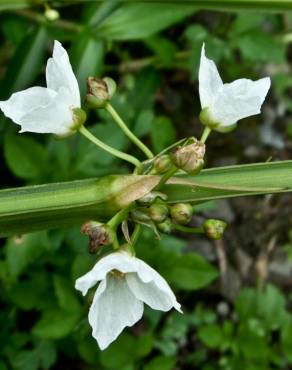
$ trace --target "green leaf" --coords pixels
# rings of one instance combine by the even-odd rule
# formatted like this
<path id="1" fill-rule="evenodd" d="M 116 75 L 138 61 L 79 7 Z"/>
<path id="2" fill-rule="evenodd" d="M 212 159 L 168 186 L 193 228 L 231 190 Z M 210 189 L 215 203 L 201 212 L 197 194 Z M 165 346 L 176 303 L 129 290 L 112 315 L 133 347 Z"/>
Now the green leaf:
<path id="1" fill-rule="evenodd" d="M 154 151 L 158 153 L 176 141 L 176 132 L 174 127 L 170 119 L 164 116 L 159 116 L 161 117 L 157 117 L 152 121 L 151 134 L 151 138 Z"/>
<path id="2" fill-rule="evenodd" d="M 110 15 L 101 25 L 96 31 L 100 35 L 113 40 L 124 40 L 139 39 L 148 37 L 178 22 L 186 17 L 191 15 L 194 11 L 194 6 L 190 4 L 174 4 L 170 2 L 158 3 L 142 3 L 126 3 Z"/>
<path id="3" fill-rule="evenodd" d="M 212 348 L 219 348 L 224 338 L 224 335 L 219 325 L 213 324 L 212 324 L 200 327 L 197 334 L 199 338 L 207 347 Z"/>
<path id="4" fill-rule="evenodd" d="M 76 325 L 79 320 L 80 313 L 72 312 L 65 311 L 58 308 L 54 309 L 49 309 L 44 312 L 41 318 L 32 329 L 32 333 L 37 336 L 44 339 L 59 339 L 65 337 L 72 332 Z"/>
<path id="5" fill-rule="evenodd" d="M 50 245 L 47 236 L 47 232 L 39 232 L 37 233 L 29 234 L 22 236 L 9 239 L 6 245 L 6 257 L 9 270 L 12 276 L 18 276 L 29 265 L 37 259 L 45 251 L 43 250 L 48 250 Z"/>
<path id="6" fill-rule="evenodd" d="M 0 11 L 7 10 L 17 9 L 26 8 L 32 5 L 30 0 L 0 0 Z"/>
<path id="7" fill-rule="evenodd" d="M 51 342 L 45 341 L 41 341 L 35 349 L 22 351 L 18 354 L 14 360 L 15 369 L 24 370 L 36 370 L 40 368 L 44 369 L 48 369 L 55 363 L 56 359 L 56 350 L 54 346 Z"/>
<path id="8" fill-rule="evenodd" d="M 202 288 L 209 285 L 212 281 L 218 277 L 218 273 L 215 267 L 211 265 L 201 256 L 197 254 L 193 253 L 189 253 L 176 259 L 174 264 L 169 270 L 166 274 L 166 280 L 175 284 L 179 288 L 186 290 L 194 290 Z"/>
<path id="9" fill-rule="evenodd" d="M 86 30 L 78 35 L 76 39 L 74 39 L 70 53 L 70 60 L 72 64 L 74 72 L 78 80 L 81 96 L 84 97 L 86 92 L 86 81 L 87 77 L 92 76 L 100 76 L 103 67 L 104 51 L 104 47 L 103 42 L 94 38 Z"/>
<path id="10" fill-rule="evenodd" d="M 176 361 L 175 357 L 169 357 L 161 356 L 157 356 L 148 363 L 143 369 L 144 370 L 173 370 L 175 366 L 176 362 Z"/>
<path id="11" fill-rule="evenodd" d="M 26 36 L 23 39 L 19 44 L 12 58 L 9 63 L 5 78 L 1 86 L 6 95 L 2 98 L 9 98 L 10 93 L 21 90 L 29 86 L 33 82 L 34 82 L 40 71 L 45 56 L 47 40 L 46 28 L 41 27 L 35 31 L 35 29 Z"/>
<path id="12" fill-rule="evenodd" d="M 70 281 L 59 275 L 54 275 L 53 278 L 55 293 L 58 299 L 59 304 L 60 308 L 66 311 L 74 313 L 77 313 L 81 311 L 81 307 L 77 298 L 76 291 L 73 290 L 73 283 Z"/>
<path id="13" fill-rule="evenodd" d="M 44 147 L 39 143 L 33 139 L 25 136 L 7 135 L 4 142 L 4 148 L 5 158 L 8 165 L 11 171 L 17 176 L 21 178 L 28 179 L 36 179 L 40 178 L 48 166 L 48 162 L 47 153 Z"/>
<path id="14" fill-rule="evenodd" d="M 286 319 L 283 323 L 283 325 L 281 329 L 281 342 L 284 353 L 288 360 L 291 365 L 292 361 L 292 355 L 291 351 L 292 345 L 292 316 L 287 314 Z"/>

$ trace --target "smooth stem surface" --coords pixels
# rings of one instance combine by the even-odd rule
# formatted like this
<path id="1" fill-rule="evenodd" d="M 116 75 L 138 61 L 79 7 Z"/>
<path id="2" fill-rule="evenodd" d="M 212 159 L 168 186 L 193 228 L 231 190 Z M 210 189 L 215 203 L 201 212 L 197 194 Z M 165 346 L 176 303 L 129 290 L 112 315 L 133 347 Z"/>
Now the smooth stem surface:
<path id="1" fill-rule="evenodd" d="M 140 168 L 142 167 L 142 163 L 136 158 L 130 155 L 120 151 L 106 144 L 93 135 L 83 126 L 82 125 L 80 129 L 79 130 L 80 133 L 96 145 L 107 152 L 121 159 L 131 163 L 132 164 L 137 167 Z"/>
<path id="2" fill-rule="evenodd" d="M 153 154 L 146 145 L 141 142 L 132 132 L 127 126 L 126 124 L 119 115 L 113 107 L 108 103 L 107 103 L 105 107 L 107 111 L 125 134 L 134 144 L 142 150 L 148 159 L 152 159 L 154 156 Z"/>
<path id="3" fill-rule="evenodd" d="M 182 225 L 174 224 L 173 225 L 176 230 L 188 233 L 203 234 L 204 234 L 204 229 L 201 227 L 195 228 L 197 227 L 187 227 Z"/>
<path id="4" fill-rule="evenodd" d="M 208 137 L 212 130 L 208 127 L 205 127 L 201 138 L 200 141 L 201 143 L 205 143 Z"/>

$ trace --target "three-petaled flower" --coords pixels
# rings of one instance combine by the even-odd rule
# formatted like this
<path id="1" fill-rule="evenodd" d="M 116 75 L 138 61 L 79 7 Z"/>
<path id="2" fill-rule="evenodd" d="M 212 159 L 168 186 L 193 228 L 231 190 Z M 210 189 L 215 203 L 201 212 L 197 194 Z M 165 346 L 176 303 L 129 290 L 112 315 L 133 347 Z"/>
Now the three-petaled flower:
<path id="1" fill-rule="evenodd" d="M 255 81 L 248 79 L 240 79 L 236 80 L 231 83 L 223 83 L 216 66 L 214 62 L 206 57 L 205 52 L 205 47 L 203 44 L 201 52 L 201 56 L 199 72 L 199 92 L 202 110 L 200 117 L 202 123 L 214 130 L 225 132 L 233 128 L 240 119 L 253 115 L 259 114 L 264 100 L 270 87 L 270 78 L 266 77 Z"/>
<path id="2" fill-rule="evenodd" d="M 83 123 L 85 119 L 83 112 L 80 108 L 81 104 L 78 83 L 72 69 L 67 52 L 62 46 L 60 42 L 54 41 L 53 57 L 48 59 L 46 69 L 46 76 L 47 88 L 43 87 L 32 87 L 22 91 L 14 93 L 7 101 L 0 101 L 0 108 L 5 115 L 21 126 L 20 132 L 51 133 L 61 136 L 65 136 L 75 132 L 79 125 Z"/>
<path id="3" fill-rule="evenodd" d="M 125 251 L 119 251 L 102 258 L 88 273 L 76 280 L 75 288 L 81 291 L 83 295 L 98 282 L 101 281 L 95 293 L 93 301 L 89 311 L 89 322 L 92 328 L 92 336 L 96 339 L 98 344 L 102 350 L 115 340 L 125 327 L 134 325 L 142 317 L 145 303 L 155 310 L 168 311 L 172 308 L 182 312 L 174 294 L 165 280 L 152 268 L 144 262 Z"/>

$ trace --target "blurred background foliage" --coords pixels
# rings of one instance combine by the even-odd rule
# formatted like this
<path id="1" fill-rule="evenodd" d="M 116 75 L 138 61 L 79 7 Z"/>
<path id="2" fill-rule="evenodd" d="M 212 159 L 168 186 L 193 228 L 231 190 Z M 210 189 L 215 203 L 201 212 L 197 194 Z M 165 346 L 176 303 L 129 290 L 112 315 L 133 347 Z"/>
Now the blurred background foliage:
<path id="1" fill-rule="evenodd" d="M 182 369 L 221 370 L 289 370 L 292 365 L 292 316 L 291 312 L 292 256 L 291 195 L 277 195 L 208 203 L 197 208 L 192 224 L 197 227 L 207 217 L 217 217 L 229 222 L 229 227 L 223 241 L 212 243 L 202 238 L 181 234 L 165 236 L 159 242 L 149 230 L 145 230 L 137 248 L 137 254 L 162 274 L 174 289 L 183 307 L 184 315 L 172 312 L 166 314 L 146 309 L 143 319 L 134 327 L 126 331 L 104 352 L 100 351 L 91 336 L 87 315 L 92 296 L 83 299 L 74 289 L 74 281 L 95 264 L 96 256 L 88 255 L 86 238 L 80 235 L 78 228 L 45 231 L 1 240 L 0 261 L 1 296 L 0 301 L 0 370 L 74 369 L 165 370 Z M 177 139 L 190 135 L 200 136 L 202 128 L 198 120 L 199 106 L 197 75 L 201 45 L 205 41 L 208 56 L 215 60 L 225 81 L 243 77 L 256 79 L 269 74 L 272 78 L 272 87 L 262 115 L 244 120 L 235 131 L 227 135 L 213 133 L 208 141 L 207 156 L 208 167 L 291 158 L 292 139 L 291 102 L 292 80 L 291 67 L 292 13 L 266 13 L 261 1 L 237 1 L 238 8 L 244 8 L 241 3 L 252 4 L 261 12 L 203 10 L 202 1 L 199 9 L 191 2 L 151 2 L 125 1 L 79 2 L 54 1 L 61 17 L 54 21 L 47 20 L 44 3 L 21 0 L 0 0 L 0 100 L 7 99 L 11 93 L 37 84 L 44 85 L 45 60 L 50 56 L 54 39 L 59 39 L 68 51 L 84 97 L 86 76 L 110 76 L 118 82 L 118 91 L 112 103 L 135 133 L 157 153 Z M 58 140 L 48 135 L 17 134 L 17 127 L 1 115 L 0 124 L 1 188 L 85 178 L 129 171 L 127 165 L 104 153 L 77 135 L 65 140 Z M 89 127 L 99 138 L 121 150 L 140 155 L 116 127 L 106 112 L 90 112 Z M 235 1 L 205 1 L 205 8 L 235 8 Z M 291 1 L 266 1 L 267 10 L 292 8 Z"/>

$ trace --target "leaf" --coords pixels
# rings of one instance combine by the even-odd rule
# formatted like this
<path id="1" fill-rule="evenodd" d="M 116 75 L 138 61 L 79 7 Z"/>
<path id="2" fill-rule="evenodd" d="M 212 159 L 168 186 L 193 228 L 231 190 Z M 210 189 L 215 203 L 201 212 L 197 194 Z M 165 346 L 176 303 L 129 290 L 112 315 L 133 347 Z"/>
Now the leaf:
<path id="1" fill-rule="evenodd" d="M 53 278 L 54 287 L 60 308 L 64 310 L 69 312 L 76 313 L 76 314 L 81 311 L 81 307 L 77 298 L 76 292 L 73 289 L 73 285 L 70 281 L 59 275 L 54 275 Z"/>
<path id="2" fill-rule="evenodd" d="M 175 357 L 157 356 L 148 363 L 143 369 L 144 370 L 173 370 L 175 366 L 176 361 Z"/>
<path id="3" fill-rule="evenodd" d="M 148 37 L 178 22 L 193 13 L 195 9 L 193 5 L 166 2 L 160 3 L 142 3 L 131 3 L 125 4 L 110 15 L 101 25 L 96 31 L 100 35 L 109 39 L 116 40 L 125 40 L 140 39 Z"/>
<path id="4" fill-rule="evenodd" d="M 48 162 L 47 153 L 44 147 L 39 143 L 33 139 L 25 136 L 7 135 L 4 142 L 4 152 L 6 161 L 11 171 L 17 176 L 21 178 L 28 179 L 36 179 L 40 178 L 48 166 Z"/>
<path id="5" fill-rule="evenodd" d="M 23 370 L 36 370 L 40 368 L 44 369 L 48 369 L 55 363 L 56 357 L 56 349 L 54 345 L 50 342 L 46 341 L 41 341 L 35 349 L 22 351 L 18 354 L 14 360 L 14 365 L 16 369 Z"/>
<path id="6" fill-rule="evenodd" d="M 49 248 L 49 243 L 46 232 L 39 232 L 9 239 L 6 245 L 6 257 L 9 269 L 11 275 L 16 277 L 40 256 L 43 252 Z"/>
<path id="7" fill-rule="evenodd" d="M 28 0 L 0 0 L 0 11 L 7 10 L 17 9 L 26 8 L 30 6 L 31 6 L 31 2 Z"/>
<path id="8" fill-rule="evenodd" d="M 59 339 L 65 337 L 72 332 L 76 325 L 79 320 L 80 313 L 64 311 L 57 308 L 53 309 L 49 309 L 44 312 L 41 318 L 32 329 L 32 333 L 37 336 L 41 338 L 48 339 Z"/>
<path id="9" fill-rule="evenodd" d="M 103 42 L 94 38 L 86 30 L 77 36 L 73 41 L 72 47 L 70 51 L 70 60 L 72 64 L 74 72 L 78 80 L 81 96 L 84 97 L 86 92 L 86 81 L 87 77 L 92 76 L 100 76 L 103 67 L 104 51 L 104 47 Z"/>
<path id="10" fill-rule="evenodd" d="M 221 329 L 218 325 L 214 324 L 204 326 L 200 327 L 197 334 L 199 338 L 207 347 L 212 348 L 219 348 L 224 338 L 224 335 Z"/>
<path id="11" fill-rule="evenodd" d="M 218 273 L 216 268 L 211 265 L 201 256 L 197 254 L 193 253 L 189 253 L 176 259 L 174 264 L 169 270 L 166 274 L 166 280 L 175 284 L 178 288 L 186 290 L 194 290 L 202 288 L 209 285 L 212 281 L 218 277 Z"/>
<path id="12" fill-rule="evenodd" d="M 17 91 L 21 90 L 29 86 L 33 82 L 34 82 L 40 71 L 45 56 L 46 48 L 47 34 L 45 28 L 41 27 L 28 33 L 19 44 L 10 62 L 4 79 L 1 86 L 6 88 L 2 90 L 5 92 L 5 96 L 1 96 L 4 98 L 8 98 L 11 93 Z"/>

